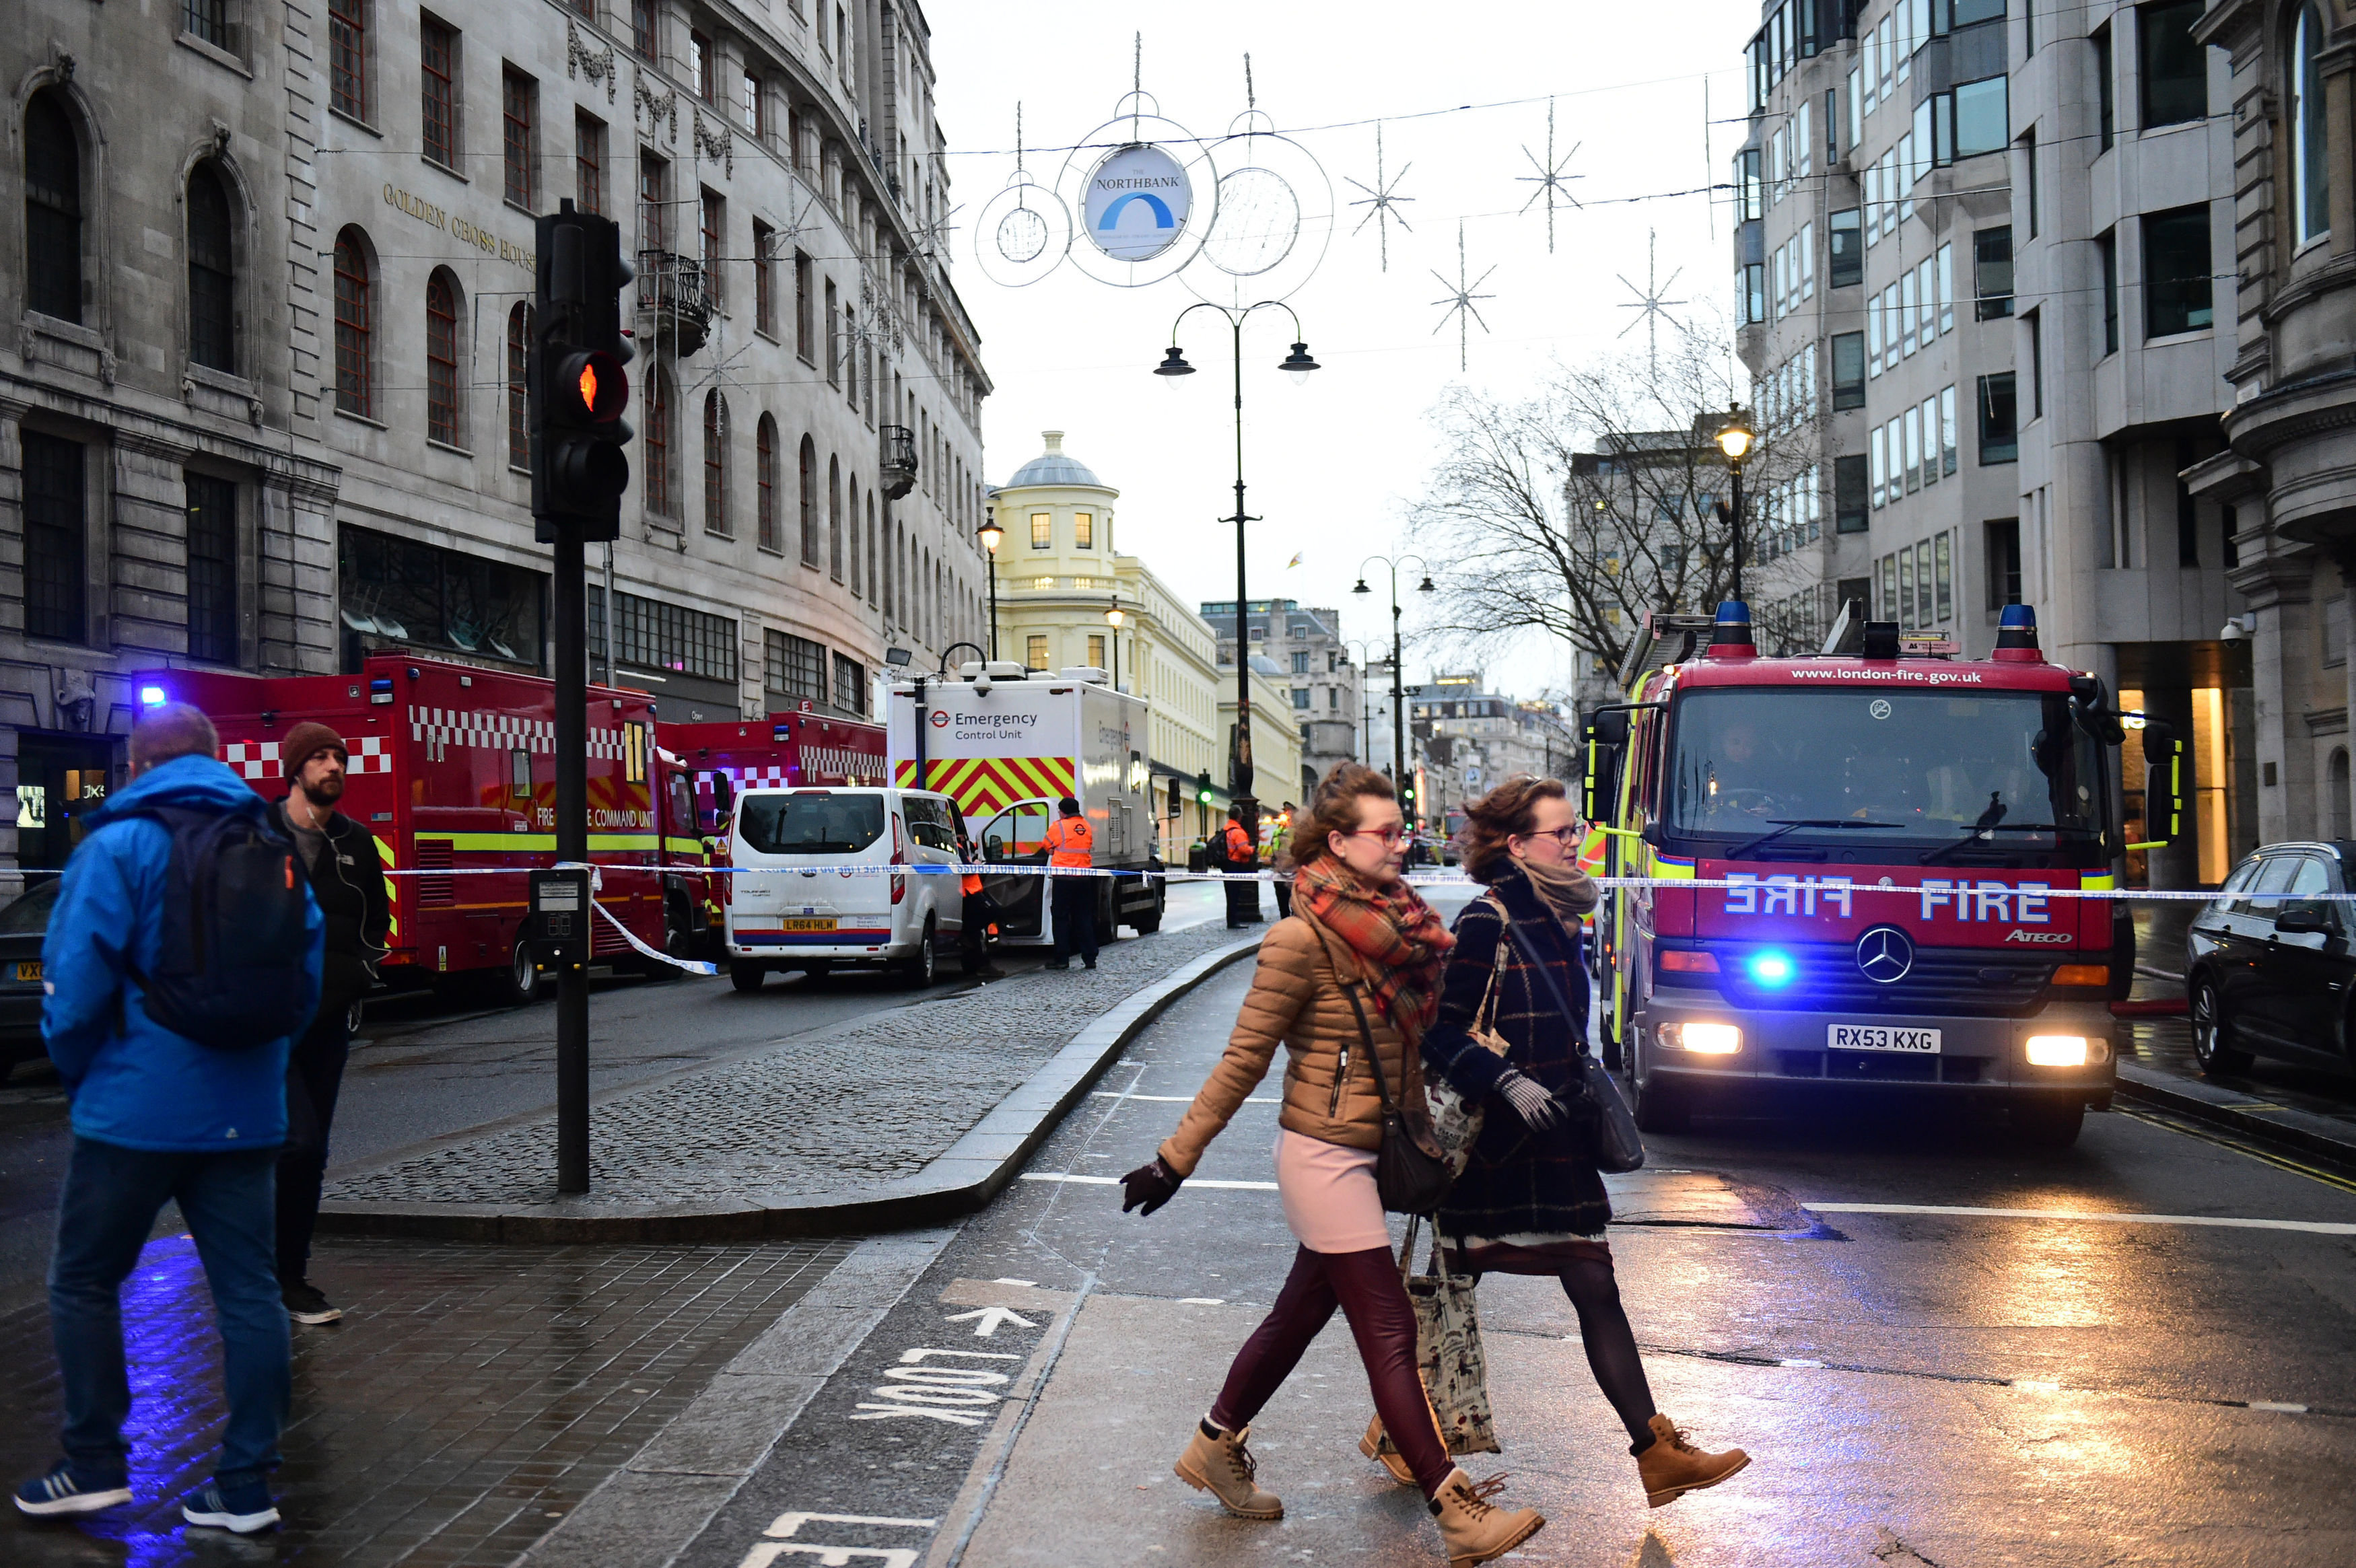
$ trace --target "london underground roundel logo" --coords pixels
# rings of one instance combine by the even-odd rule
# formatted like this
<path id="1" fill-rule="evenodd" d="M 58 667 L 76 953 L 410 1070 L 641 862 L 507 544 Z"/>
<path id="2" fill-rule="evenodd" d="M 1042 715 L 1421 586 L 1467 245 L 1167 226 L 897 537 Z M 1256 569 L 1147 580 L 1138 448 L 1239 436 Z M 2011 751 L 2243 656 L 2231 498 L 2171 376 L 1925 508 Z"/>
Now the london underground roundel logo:
<path id="1" fill-rule="evenodd" d="M 1191 181 L 1183 167 L 1170 153 L 1151 144 L 1134 144 L 1113 151 L 1088 175 L 1083 207 L 1085 232 L 1092 244 L 1106 255 L 1121 261 L 1142 262 L 1161 254 L 1180 240 L 1191 211 Z"/>
<path id="2" fill-rule="evenodd" d="M 934 728 L 938 729 L 947 727 L 950 717 L 946 709 L 932 709 L 928 716 L 929 721 Z"/>

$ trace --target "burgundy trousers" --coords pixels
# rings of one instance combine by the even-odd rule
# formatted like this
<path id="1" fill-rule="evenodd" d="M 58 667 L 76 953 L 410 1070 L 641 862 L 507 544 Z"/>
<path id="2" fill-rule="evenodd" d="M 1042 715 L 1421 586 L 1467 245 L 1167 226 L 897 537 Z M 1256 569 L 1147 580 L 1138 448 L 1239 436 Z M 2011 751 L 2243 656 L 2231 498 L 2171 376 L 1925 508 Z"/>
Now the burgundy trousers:
<path id="1" fill-rule="evenodd" d="M 1366 1371 L 1376 1413 L 1427 1497 L 1435 1496 L 1455 1465 L 1446 1449 L 1418 1371 L 1416 1318 L 1396 1260 L 1385 1247 L 1344 1253 L 1318 1253 L 1302 1246 L 1275 1306 L 1239 1351 L 1209 1417 L 1220 1429 L 1232 1432 L 1248 1424 L 1280 1387 L 1338 1306 L 1345 1316 Z"/>

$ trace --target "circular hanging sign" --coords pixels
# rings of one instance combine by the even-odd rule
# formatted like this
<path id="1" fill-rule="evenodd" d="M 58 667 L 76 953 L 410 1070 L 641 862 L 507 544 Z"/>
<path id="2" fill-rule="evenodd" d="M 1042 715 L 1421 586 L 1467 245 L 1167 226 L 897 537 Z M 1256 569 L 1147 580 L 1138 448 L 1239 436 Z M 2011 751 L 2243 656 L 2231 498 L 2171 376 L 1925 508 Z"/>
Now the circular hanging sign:
<path id="1" fill-rule="evenodd" d="M 1166 251 L 1183 236 L 1193 204 L 1192 183 L 1184 167 L 1166 151 L 1151 144 L 1136 144 L 1119 148 L 1100 161 L 1087 176 L 1083 203 L 1083 224 L 1088 240 L 1102 253 L 1119 261 L 1146 261 Z"/>

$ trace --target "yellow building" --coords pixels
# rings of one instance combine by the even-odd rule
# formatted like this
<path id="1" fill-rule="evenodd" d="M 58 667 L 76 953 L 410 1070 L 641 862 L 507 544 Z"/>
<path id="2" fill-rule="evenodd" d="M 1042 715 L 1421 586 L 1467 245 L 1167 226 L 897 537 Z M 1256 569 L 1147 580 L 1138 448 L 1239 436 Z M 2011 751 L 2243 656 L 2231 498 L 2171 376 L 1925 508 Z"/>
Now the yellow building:
<path id="1" fill-rule="evenodd" d="M 1188 846 L 1226 819 L 1228 734 L 1234 723 L 1235 671 L 1215 662 L 1217 644 L 1209 624 L 1166 586 L 1139 557 L 1117 552 L 1114 506 L 1119 493 L 1062 450 L 1062 432 L 1044 432 L 1045 450 L 990 494 L 994 520 L 1004 532 L 995 558 L 997 609 L 995 656 L 1037 669 L 1105 668 L 1119 688 L 1145 698 L 1150 705 L 1149 753 L 1151 795 L 1165 861 L 1183 864 Z M 1257 775 L 1273 790 L 1300 777 L 1301 741 L 1283 688 L 1255 668 L 1253 738 Z M 1206 808 L 1196 797 L 1198 781 L 1207 772 L 1214 798 Z M 1285 786 L 1267 805 L 1293 794 Z"/>

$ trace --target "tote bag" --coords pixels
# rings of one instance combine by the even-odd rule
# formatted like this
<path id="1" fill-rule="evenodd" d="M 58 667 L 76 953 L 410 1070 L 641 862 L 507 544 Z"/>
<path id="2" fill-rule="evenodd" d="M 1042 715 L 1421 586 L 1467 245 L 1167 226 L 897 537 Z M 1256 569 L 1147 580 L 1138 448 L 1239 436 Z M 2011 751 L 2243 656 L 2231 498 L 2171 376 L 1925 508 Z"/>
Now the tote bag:
<path id="1" fill-rule="evenodd" d="M 1401 1273 L 1417 1318 L 1419 1371 L 1440 1433 L 1451 1455 L 1501 1452 L 1486 1388 L 1486 1362 L 1477 1316 L 1474 1277 L 1449 1274 L 1435 1225 L 1426 1275 L 1413 1275 L 1411 1259 L 1420 1221 L 1410 1219 L 1400 1253 Z M 1378 1452 L 1395 1455 L 1397 1448 L 1387 1433 L 1378 1440 Z"/>

